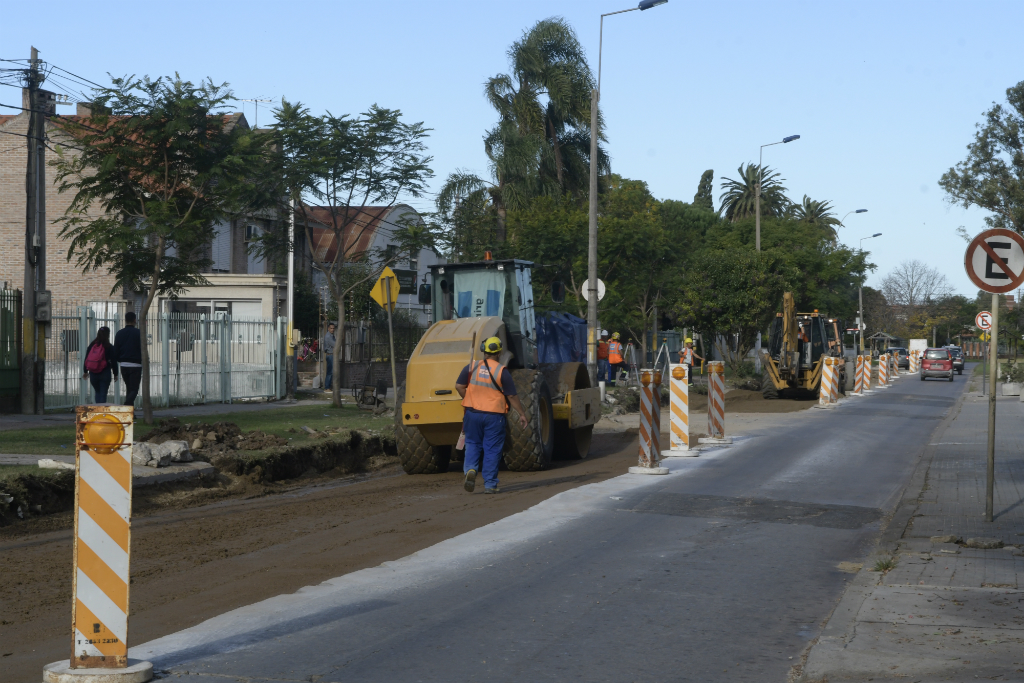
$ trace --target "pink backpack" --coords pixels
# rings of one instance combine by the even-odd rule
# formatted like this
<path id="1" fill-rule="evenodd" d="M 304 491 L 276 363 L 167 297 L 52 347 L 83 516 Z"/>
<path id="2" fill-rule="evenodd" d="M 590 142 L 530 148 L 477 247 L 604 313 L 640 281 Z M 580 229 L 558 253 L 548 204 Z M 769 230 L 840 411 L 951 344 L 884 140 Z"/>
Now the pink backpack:
<path id="1" fill-rule="evenodd" d="M 87 355 L 85 362 L 85 370 L 94 373 L 99 373 L 103 371 L 107 368 L 106 351 L 102 343 L 96 343 L 91 346 Z"/>

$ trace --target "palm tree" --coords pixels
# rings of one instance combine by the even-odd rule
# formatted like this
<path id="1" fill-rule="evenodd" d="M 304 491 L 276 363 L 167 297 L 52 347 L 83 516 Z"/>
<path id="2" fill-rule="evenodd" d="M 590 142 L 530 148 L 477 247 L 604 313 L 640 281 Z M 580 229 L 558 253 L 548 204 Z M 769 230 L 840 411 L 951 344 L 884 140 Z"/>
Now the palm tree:
<path id="1" fill-rule="evenodd" d="M 766 167 L 762 169 L 757 165 L 752 163 L 738 167 L 739 181 L 723 177 L 723 192 L 720 197 L 721 205 L 718 213 L 733 221 L 755 215 L 756 187 L 759 180 L 761 185 L 761 215 L 767 217 L 780 217 L 786 215 L 792 202 L 785 196 L 786 188 L 782 186 L 779 174 Z"/>
<path id="2" fill-rule="evenodd" d="M 842 225 L 840 221 L 834 216 L 832 204 L 828 201 L 818 201 L 810 199 L 807 195 L 803 195 L 802 204 L 793 204 L 792 215 L 797 220 L 822 227 L 834 242 L 837 238 L 836 226 Z"/>

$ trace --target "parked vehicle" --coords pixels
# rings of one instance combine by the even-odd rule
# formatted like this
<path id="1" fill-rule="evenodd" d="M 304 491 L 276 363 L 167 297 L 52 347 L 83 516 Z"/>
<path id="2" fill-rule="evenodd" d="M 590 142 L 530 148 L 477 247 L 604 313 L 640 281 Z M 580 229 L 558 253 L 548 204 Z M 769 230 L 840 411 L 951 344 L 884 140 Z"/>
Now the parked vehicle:
<path id="1" fill-rule="evenodd" d="M 953 359 L 951 351 L 946 348 L 928 348 L 925 352 L 921 365 L 921 369 L 920 373 L 922 382 L 929 377 L 934 377 L 945 378 L 952 383 L 954 370 L 953 367 Z"/>
<path id="2" fill-rule="evenodd" d="M 885 354 L 895 354 L 897 358 L 897 364 L 898 368 L 903 368 L 909 370 L 910 363 L 908 350 L 904 347 L 890 347 L 885 350 Z"/>
<path id="3" fill-rule="evenodd" d="M 950 352 L 952 357 L 953 367 L 959 375 L 963 375 L 964 363 L 964 356 L 961 348 L 956 346 L 948 346 L 947 348 Z"/>

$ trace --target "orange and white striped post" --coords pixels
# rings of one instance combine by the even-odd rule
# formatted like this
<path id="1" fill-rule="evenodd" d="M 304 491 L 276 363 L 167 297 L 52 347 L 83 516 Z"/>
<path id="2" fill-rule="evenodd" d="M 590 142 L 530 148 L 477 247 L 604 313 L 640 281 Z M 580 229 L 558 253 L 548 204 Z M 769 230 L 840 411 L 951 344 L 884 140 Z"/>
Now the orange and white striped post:
<path id="1" fill-rule="evenodd" d="M 660 458 L 660 395 L 661 373 L 656 371 L 644 370 L 640 373 L 641 387 L 641 401 L 639 439 L 639 466 L 629 468 L 629 473 L 644 474 L 668 474 L 669 470 L 658 465 Z"/>
<path id="2" fill-rule="evenodd" d="M 899 379 L 898 354 L 893 352 L 890 356 L 890 360 L 889 377 L 892 379 Z"/>
<path id="3" fill-rule="evenodd" d="M 732 443 L 732 439 L 725 436 L 724 391 L 724 361 L 709 361 L 708 366 L 709 377 L 708 400 L 708 437 L 699 439 L 699 443 L 714 444 L 727 444 Z"/>
<path id="4" fill-rule="evenodd" d="M 832 401 L 832 387 L 834 374 L 834 370 L 832 362 L 833 358 L 825 357 L 822 364 L 822 370 L 821 379 L 819 385 L 819 407 L 827 407 Z"/>
<path id="5" fill-rule="evenodd" d="M 864 357 L 861 355 L 857 355 L 855 363 L 854 388 L 853 395 L 862 395 L 864 388 Z"/>
<path id="6" fill-rule="evenodd" d="M 88 681 L 92 672 L 102 680 L 147 681 L 153 676 L 150 662 L 129 662 L 127 640 L 129 605 L 130 522 L 132 487 L 133 408 L 129 406 L 78 406 L 76 413 L 76 477 L 73 549 L 72 636 L 71 658 L 44 667 L 44 681 L 63 680 L 72 673 L 76 680 Z"/>
<path id="7" fill-rule="evenodd" d="M 879 356 L 878 367 L 878 388 L 888 388 L 888 369 L 889 363 L 887 354 L 882 354 Z"/>
<path id="8" fill-rule="evenodd" d="M 698 451 L 690 451 L 689 445 L 688 372 L 690 367 L 686 364 L 671 364 L 670 369 L 670 449 L 662 453 L 666 457 L 684 457 L 697 455 Z"/>

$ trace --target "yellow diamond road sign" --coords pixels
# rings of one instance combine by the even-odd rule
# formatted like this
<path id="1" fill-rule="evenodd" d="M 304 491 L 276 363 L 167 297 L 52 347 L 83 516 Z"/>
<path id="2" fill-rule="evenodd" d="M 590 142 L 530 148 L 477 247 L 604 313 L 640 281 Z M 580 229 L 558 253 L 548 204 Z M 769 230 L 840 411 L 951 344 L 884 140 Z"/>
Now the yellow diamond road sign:
<path id="1" fill-rule="evenodd" d="M 395 274 L 389 267 L 385 267 L 379 278 L 371 290 L 370 294 L 371 298 L 375 301 L 383 308 L 387 309 L 388 299 L 388 293 L 386 287 L 390 283 L 390 299 L 392 311 L 394 308 L 399 294 L 400 286 L 397 278 Z"/>

